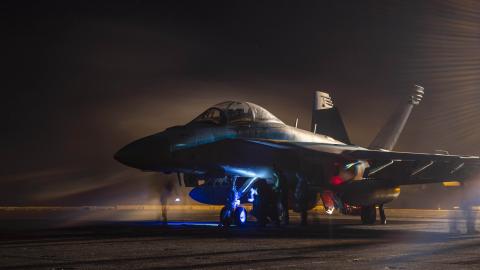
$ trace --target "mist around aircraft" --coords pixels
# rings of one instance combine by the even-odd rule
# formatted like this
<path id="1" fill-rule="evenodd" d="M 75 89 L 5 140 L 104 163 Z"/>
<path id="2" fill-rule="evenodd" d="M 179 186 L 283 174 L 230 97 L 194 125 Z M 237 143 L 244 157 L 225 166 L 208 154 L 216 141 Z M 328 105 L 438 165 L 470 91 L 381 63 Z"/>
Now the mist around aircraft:
<path id="1" fill-rule="evenodd" d="M 307 131 L 286 124 L 262 107 L 251 102 L 228 101 L 214 105 L 187 124 L 168 128 L 164 131 L 137 140 L 120 149 L 114 156 L 116 160 L 128 166 L 142 170 L 177 174 L 179 182 L 184 186 L 194 187 L 189 196 L 200 203 L 224 206 L 219 215 L 220 224 L 227 226 L 233 224 L 241 226 L 245 224 L 249 213 L 242 205 L 253 204 L 251 213 L 256 219 L 259 227 L 271 223 L 278 225 L 289 223 L 288 209 L 301 213 L 302 224 L 307 224 L 307 211 L 315 206 L 321 200 L 327 213 L 339 212 L 350 215 L 360 215 L 362 224 L 375 224 L 379 208 L 380 224 L 386 224 L 384 205 L 397 198 L 402 185 L 448 182 L 462 183 L 468 180 L 474 173 L 479 171 L 480 161 L 477 156 L 461 156 L 444 153 L 413 153 L 392 151 L 414 107 L 419 105 L 424 93 L 423 87 L 415 85 L 408 98 L 402 102 L 367 148 L 351 144 L 339 110 L 334 104 L 329 94 L 324 92 L 315 92 L 313 104 L 311 130 Z"/>

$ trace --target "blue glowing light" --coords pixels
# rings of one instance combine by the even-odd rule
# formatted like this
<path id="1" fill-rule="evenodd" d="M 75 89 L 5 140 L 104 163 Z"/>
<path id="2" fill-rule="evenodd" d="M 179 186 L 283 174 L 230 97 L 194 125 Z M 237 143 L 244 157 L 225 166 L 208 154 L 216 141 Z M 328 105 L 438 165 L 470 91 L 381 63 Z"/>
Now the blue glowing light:
<path id="1" fill-rule="evenodd" d="M 200 222 L 182 221 L 169 221 L 168 224 L 168 226 L 205 226 L 218 227 L 218 223 L 210 222 Z M 157 223 L 160 224 L 161 224 L 161 222 Z"/>
<path id="2" fill-rule="evenodd" d="M 150 220 L 146 221 L 139 221 L 132 223 L 138 226 L 148 227 L 152 227 L 163 226 L 167 225 L 170 227 L 191 226 L 203 226 L 214 227 L 218 227 L 218 223 L 217 222 L 207 221 L 204 222 L 200 221 L 169 221 L 166 223 L 162 222 L 164 221 L 153 220 Z"/>
<path id="3" fill-rule="evenodd" d="M 242 210 L 239 216 L 240 221 L 242 224 L 246 222 L 247 214 L 246 215 L 246 210 L 242 208 Z"/>
<path id="4" fill-rule="evenodd" d="M 224 171 L 232 175 L 242 176 L 247 177 L 255 177 L 256 175 L 257 174 L 253 171 L 247 169 L 239 168 L 228 166 L 223 166 Z"/>
<path id="5" fill-rule="evenodd" d="M 254 196 L 258 194 L 258 193 L 257 189 L 252 188 L 251 190 L 250 188 L 250 195 L 248 199 L 248 202 L 253 203 L 254 201 L 255 196 L 254 198 Z"/>

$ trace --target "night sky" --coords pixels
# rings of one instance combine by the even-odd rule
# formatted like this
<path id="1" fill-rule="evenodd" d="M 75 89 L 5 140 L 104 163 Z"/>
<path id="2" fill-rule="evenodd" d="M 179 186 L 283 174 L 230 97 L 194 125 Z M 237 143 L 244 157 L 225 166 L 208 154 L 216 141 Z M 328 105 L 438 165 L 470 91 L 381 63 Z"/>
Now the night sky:
<path id="1" fill-rule="evenodd" d="M 480 3 L 475 1 L 347 1 L 122 1 L 116 3 L 105 1 L 33 1 L 2 1 L 0 5 L 1 63 L 1 102 L 0 162 L 0 205 L 63 205 L 145 203 L 150 201 L 149 184 L 162 176 L 139 172 L 118 163 L 111 157 L 115 151 L 132 140 L 163 130 L 172 125 L 184 124 L 213 104 L 226 100 L 247 100 L 263 106 L 291 126 L 299 116 L 301 128 L 309 128 L 313 90 L 329 91 L 341 111 L 353 144 L 368 145 L 397 104 L 405 101 L 413 83 L 424 85 L 426 93 L 423 101 L 415 110 L 395 150 L 430 152 L 440 148 L 455 154 L 480 154 Z"/>

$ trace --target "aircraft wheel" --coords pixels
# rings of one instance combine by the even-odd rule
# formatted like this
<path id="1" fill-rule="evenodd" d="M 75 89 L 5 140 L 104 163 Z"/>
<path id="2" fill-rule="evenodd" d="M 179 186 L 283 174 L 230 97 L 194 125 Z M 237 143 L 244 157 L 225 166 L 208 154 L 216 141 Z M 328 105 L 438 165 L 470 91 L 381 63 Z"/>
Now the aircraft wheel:
<path id="1" fill-rule="evenodd" d="M 230 226 L 231 222 L 231 216 L 229 212 L 231 212 L 225 207 L 223 207 L 220 212 L 220 224 L 227 227 Z"/>
<path id="2" fill-rule="evenodd" d="M 376 219 L 376 209 L 374 205 L 372 206 L 362 206 L 361 211 L 361 218 L 362 224 L 366 224 L 370 225 L 375 223 Z"/>
<path id="3" fill-rule="evenodd" d="M 235 225 L 240 226 L 242 226 L 246 224 L 247 218 L 247 212 L 245 208 L 239 206 L 239 207 L 236 208 L 234 214 L 234 219 Z"/>

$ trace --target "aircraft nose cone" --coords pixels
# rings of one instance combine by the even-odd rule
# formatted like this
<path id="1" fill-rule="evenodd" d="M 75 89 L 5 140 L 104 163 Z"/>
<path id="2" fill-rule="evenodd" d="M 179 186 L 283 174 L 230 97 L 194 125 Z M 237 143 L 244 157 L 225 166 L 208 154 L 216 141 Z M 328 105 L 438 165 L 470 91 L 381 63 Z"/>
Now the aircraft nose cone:
<path id="1" fill-rule="evenodd" d="M 114 159 L 125 165 L 143 170 L 156 170 L 158 167 L 167 162 L 170 156 L 170 146 L 168 140 L 165 136 L 158 135 L 154 135 L 133 142 L 125 146 L 114 154 Z"/>
<path id="2" fill-rule="evenodd" d="M 134 158 L 132 158 L 132 152 L 129 148 L 128 145 L 122 148 L 114 154 L 114 159 L 123 164 L 128 165 L 129 165 Z"/>
<path id="3" fill-rule="evenodd" d="M 139 164 L 140 165 L 143 158 L 142 156 L 142 151 L 135 142 L 125 146 L 115 153 L 114 158 L 114 159 L 123 164 L 132 167 L 138 168 Z"/>

